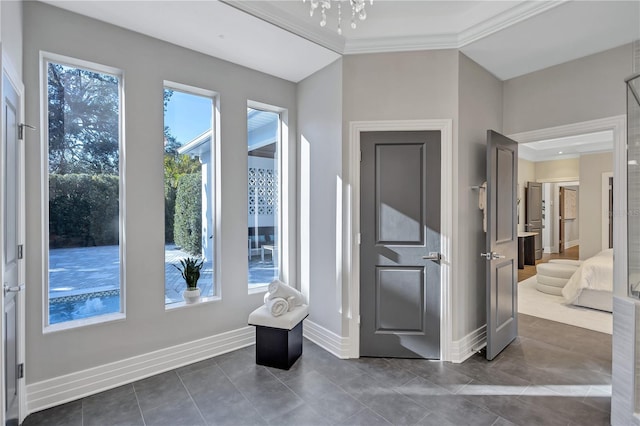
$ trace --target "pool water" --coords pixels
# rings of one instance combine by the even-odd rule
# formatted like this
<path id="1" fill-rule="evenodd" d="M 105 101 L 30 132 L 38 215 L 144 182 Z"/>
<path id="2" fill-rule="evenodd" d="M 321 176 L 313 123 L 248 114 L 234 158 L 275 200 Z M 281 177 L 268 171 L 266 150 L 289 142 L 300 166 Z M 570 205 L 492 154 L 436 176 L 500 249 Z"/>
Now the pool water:
<path id="1" fill-rule="evenodd" d="M 82 295 L 56 298 L 50 299 L 49 310 L 49 324 L 53 325 L 58 323 L 113 313 L 120 312 L 120 296 L 118 291 L 110 291 L 112 292 L 90 293 Z"/>

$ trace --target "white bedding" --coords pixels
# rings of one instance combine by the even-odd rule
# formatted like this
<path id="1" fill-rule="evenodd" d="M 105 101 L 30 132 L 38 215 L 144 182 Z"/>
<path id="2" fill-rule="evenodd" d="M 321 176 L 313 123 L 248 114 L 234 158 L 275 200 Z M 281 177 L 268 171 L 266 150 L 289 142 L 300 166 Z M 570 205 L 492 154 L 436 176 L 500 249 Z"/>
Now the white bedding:
<path id="1" fill-rule="evenodd" d="M 565 303 L 572 304 L 577 301 L 583 290 L 587 289 L 596 291 L 607 292 L 610 296 L 613 291 L 613 249 L 607 249 L 584 261 L 582 263 L 577 270 L 571 277 L 563 289 L 562 293 L 565 299 Z"/>

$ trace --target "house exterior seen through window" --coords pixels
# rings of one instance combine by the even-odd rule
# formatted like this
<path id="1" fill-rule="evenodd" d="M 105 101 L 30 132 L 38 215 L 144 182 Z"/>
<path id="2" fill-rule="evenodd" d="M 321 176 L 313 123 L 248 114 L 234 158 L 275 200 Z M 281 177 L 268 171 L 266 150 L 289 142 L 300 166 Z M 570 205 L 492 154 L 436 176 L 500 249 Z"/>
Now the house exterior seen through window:
<path id="1" fill-rule="evenodd" d="M 214 214 L 215 198 L 213 132 L 213 98 L 165 86 L 164 93 L 164 179 L 165 215 L 165 305 L 170 306 L 183 302 L 182 293 L 187 286 L 177 267 L 183 259 L 194 258 L 203 263 L 198 284 L 202 298 L 215 296 L 214 261 Z"/>
<path id="2" fill-rule="evenodd" d="M 248 275 L 249 288 L 254 288 L 268 284 L 280 276 L 280 263 L 279 259 L 280 245 L 280 217 L 281 205 L 279 169 L 280 131 L 280 114 L 276 112 L 248 108 L 247 118 L 248 136 L 248 222 L 247 251 L 249 264 Z"/>
<path id="3" fill-rule="evenodd" d="M 114 69 L 102 72 L 99 67 L 73 65 L 73 61 L 60 63 L 45 59 L 46 97 L 46 135 L 48 202 L 46 209 L 48 232 L 48 278 L 46 282 L 46 326 L 123 313 L 121 260 L 122 256 L 121 237 L 122 233 L 121 136 L 121 76 Z"/>

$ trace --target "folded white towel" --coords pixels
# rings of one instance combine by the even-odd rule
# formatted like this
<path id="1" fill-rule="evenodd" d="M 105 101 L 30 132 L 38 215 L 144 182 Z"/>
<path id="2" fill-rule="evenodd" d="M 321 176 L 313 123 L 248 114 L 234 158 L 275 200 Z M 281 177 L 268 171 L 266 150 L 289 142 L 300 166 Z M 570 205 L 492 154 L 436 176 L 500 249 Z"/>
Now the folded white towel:
<path id="1" fill-rule="evenodd" d="M 277 297 L 266 301 L 266 306 L 269 312 L 275 317 L 282 315 L 289 311 L 289 305 L 287 301 L 283 298 Z"/>
<path id="2" fill-rule="evenodd" d="M 279 297 L 289 300 L 290 297 L 293 297 L 293 305 L 298 306 L 306 304 L 306 298 L 304 295 L 294 288 L 289 286 L 278 280 L 274 280 L 269 284 L 268 289 L 270 295 L 269 298 L 271 299 Z M 291 304 L 291 301 L 288 302 Z"/>

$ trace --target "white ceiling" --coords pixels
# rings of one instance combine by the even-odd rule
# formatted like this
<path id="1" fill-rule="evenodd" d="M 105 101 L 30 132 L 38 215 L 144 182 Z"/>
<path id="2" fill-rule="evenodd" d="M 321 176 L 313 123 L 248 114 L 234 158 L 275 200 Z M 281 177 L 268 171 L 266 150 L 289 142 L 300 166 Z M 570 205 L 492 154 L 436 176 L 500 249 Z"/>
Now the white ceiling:
<path id="1" fill-rule="evenodd" d="M 235 0 L 180 1 L 176 0 L 154 1 L 52 0 L 47 3 L 295 82 L 299 81 L 334 61 L 343 54 L 451 48 L 458 48 L 492 73 L 503 80 L 617 46 L 640 38 L 640 1 L 481 1 L 375 0 L 373 5 L 367 5 L 367 20 L 359 22 L 356 31 L 349 27 L 349 13 L 345 5 L 342 37 L 336 33 L 336 7 L 330 10 L 326 28 L 319 27 L 319 16 L 309 17 L 309 2 L 303 4 L 301 0 L 257 1 Z"/>
<path id="2" fill-rule="evenodd" d="M 602 152 L 609 152 L 613 150 L 613 131 L 600 131 L 586 134 L 546 140 L 523 144 L 519 144 L 518 149 L 519 158 L 535 162 L 557 160 L 572 158 L 576 158 L 583 154 L 590 154 Z"/>

